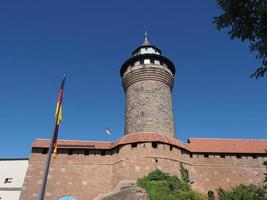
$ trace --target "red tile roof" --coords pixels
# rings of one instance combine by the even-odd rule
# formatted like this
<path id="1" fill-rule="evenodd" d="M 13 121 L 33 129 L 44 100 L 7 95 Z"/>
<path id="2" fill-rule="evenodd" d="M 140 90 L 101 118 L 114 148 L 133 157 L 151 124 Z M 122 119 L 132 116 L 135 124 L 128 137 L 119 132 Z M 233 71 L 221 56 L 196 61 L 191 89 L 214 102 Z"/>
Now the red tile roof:
<path id="1" fill-rule="evenodd" d="M 184 143 L 177 139 L 172 137 L 154 133 L 137 133 L 133 134 L 129 134 L 121 138 L 114 142 L 89 141 L 69 140 L 58 140 L 58 148 L 73 148 L 96 149 L 111 149 L 121 145 L 133 143 L 138 142 L 159 142 L 167 144 L 171 144 L 178 147 L 182 148 L 191 152 L 199 153 L 203 153 L 207 152 L 212 153 L 266 153 L 265 150 L 267 150 L 267 140 L 255 140 L 233 139 L 219 139 L 197 138 L 190 138 L 188 143 Z M 48 148 L 49 146 L 50 140 L 38 139 L 33 143 L 32 148 Z"/>
<path id="2" fill-rule="evenodd" d="M 222 153 L 266 153 L 267 147 L 267 140 L 244 139 L 226 139 L 198 138 L 190 138 L 189 141 L 188 148 L 189 146 L 189 151 L 193 152 L 197 152 Z"/>

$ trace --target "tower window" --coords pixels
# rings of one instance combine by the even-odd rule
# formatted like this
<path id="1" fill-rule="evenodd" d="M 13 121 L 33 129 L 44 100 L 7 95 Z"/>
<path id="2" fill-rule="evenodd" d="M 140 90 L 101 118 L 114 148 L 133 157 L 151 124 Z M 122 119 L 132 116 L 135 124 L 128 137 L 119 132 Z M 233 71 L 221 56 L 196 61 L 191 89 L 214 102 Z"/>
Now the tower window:
<path id="1" fill-rule="evenodd" d="M 155 62 L 155 60 L 154 59 L 150 59 L 150 63 L 154 64 Z"/>
<path id="2" fill-rule="evenodd" d="M 153 62 L 158 65 L 160 64 L 160 61 L 156 60 Z"/>
<path id="3" fill-rule="evenodd" d="M 150 64 L 150 59 L 145 59 L 144 62 L 144 64 Z"/>
<path id="4" fill-rule="evenodd" d="M 255 155 L 252 155 L 253 160 L 254 159 L 257 159 L 257 155 L 253 154 Z"/>
<path id="5" fill-rule="evenodd" d="M 140 65 L 140 61 L 138 61 L 134 63 L 135 66 Z"/>
<path id="6" fill-rule="evenodd" d="M 225 158 L 225 155 L 223 154 L 220 155 L 221 158 Z"/>
<path id="7" fill-rule="evenodd" d="M 190 158 L 193 158 L 193 154 L 191 152 L 190 154 Z"/>
<path id="8" fill-rule="evenodd" d="M 173 146 L 172 145 L 168 146 L 170 147 L 170 151 L 174 150 L 173 149 Z"/>
<path id="9" fill-rule="evenodd" d="M 140 64 L 144 64 L 144 60 L 142 60 L 141 59 Z"/>
<path id="10" fill-rule="evenodd" d="M 238 154 L 238 155 L 235 156 L 239 159 L 243 158 L 242 157 L 242 156 Z"/>
<path id="11" fill-rule="evenodd" d="M 157 148 L 158 145 L 157 142 L 152 142 L 152 146 L 153 148 Z"/>
<path id="12" fill-rule="evenodd" d="M 208 154 L 204 154 L 205 159 L 206 158 L 209 158 L 209 155 Z"/>

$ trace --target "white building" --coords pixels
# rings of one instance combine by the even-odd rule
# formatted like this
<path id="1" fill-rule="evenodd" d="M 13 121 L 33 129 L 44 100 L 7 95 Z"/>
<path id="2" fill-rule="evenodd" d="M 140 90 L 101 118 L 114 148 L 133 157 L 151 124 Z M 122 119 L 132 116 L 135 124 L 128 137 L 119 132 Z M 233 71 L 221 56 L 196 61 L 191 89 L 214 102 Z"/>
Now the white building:
<path id="1" fill-rule="evenodd" d="M 14 158 L 8 159 L 10 158 L 6 158 L 4 159 L 0 159 L 0 200 L 19 200 L 19 198 L 22 188 L 26 172 L 28 165 L 28 158 Z"/>

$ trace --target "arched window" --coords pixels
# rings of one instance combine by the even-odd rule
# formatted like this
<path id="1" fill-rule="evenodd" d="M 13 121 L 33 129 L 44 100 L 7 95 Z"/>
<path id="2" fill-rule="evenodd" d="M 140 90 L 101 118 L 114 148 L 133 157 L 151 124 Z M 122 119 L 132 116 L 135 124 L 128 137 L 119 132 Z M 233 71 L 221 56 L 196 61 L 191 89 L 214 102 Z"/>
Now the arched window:
<path id="1" fill-rule="evenodd" d="M 59 200 L 77 200 L 74 196 L 66 195 L 67 196 L 63 196 L 58 199 Z"/>
<path id="2" fill-rule="evenodd" d="M 214 193 L 212 191 L 208 191 L 208 200 L 215 200 Z"/>

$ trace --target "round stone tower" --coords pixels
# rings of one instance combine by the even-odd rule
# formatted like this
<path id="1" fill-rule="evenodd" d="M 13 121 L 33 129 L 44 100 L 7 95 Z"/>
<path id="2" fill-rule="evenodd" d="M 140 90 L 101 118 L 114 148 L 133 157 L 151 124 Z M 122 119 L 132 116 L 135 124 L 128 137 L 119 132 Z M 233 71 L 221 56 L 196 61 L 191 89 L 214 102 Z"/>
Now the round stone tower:
<path id="1" fill-rule="evenodd" d="M 149 42 L 146 37 L 144 43 L 132 52 L 132 57 L 125 61 L 121 67 L 120 73 L 126 98 L 125 119 L 125 134 L 138 133 L 143 133 L 152 132 L 171 136 L 175 137 L 175 129 L 173 113 L 172 98 L 172 90 L 174 82 L 175 66 L 169 59 L 161 55 L 161 50 Z"/>

